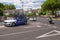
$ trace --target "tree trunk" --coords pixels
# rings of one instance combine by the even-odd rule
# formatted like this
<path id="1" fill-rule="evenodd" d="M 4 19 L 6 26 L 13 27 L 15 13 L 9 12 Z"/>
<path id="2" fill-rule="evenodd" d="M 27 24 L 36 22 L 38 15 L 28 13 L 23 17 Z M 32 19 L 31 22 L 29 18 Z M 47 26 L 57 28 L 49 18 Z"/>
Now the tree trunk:
<path id="1" fill-rule="evenodd" d="M 55 19 L 57 16 L 57 15 L 54 11 L 53 9 L 52 12 L 52 18 L 54 16 Z"/>

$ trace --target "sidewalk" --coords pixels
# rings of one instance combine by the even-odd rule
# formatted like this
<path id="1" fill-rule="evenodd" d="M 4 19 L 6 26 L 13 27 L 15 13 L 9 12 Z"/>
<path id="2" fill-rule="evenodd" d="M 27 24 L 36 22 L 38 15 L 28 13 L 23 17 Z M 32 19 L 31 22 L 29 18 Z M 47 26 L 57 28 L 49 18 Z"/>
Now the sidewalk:
<path id="1" fill-rule="evenodd" d="M 53 20 L 55 20 L 60 21 L 60 18 L 53 18 Z"/>

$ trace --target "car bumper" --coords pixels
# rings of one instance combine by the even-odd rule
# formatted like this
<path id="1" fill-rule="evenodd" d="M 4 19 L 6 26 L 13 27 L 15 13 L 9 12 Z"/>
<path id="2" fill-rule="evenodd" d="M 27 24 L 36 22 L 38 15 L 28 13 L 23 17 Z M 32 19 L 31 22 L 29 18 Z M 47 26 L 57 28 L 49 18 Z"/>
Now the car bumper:
<path id="1" fill-rule="evenodd" d="M 36 18 L 31 18 L 28 20 L 32 21 L 36 21 Z"/>
<path id="2" fill-rule="evenodd" d="M 4 23 L 5 26 L 11 26 L 11 23 Z"/>

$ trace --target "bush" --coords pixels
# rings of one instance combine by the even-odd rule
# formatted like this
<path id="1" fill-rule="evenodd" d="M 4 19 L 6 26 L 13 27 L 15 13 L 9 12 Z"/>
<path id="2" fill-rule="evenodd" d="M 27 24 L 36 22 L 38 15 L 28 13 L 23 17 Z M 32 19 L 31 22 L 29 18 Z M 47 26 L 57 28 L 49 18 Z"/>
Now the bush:
<path id="1" fill-rule="evenodd" d="M 31 17 L 36 15 L 33 13 L 27 13 L 26 16 Z"/>
<path id="2" fill-rule="evenodd" d="M 46 12 L 39 12 L 39 15 L 46 15 Z"/>
<path id="3" fill-rule="evenodd" d="M 11 13 L 7 15 L 5 13 L 4 16 L 9 17 L 13 17 L 15 15 Z"/>

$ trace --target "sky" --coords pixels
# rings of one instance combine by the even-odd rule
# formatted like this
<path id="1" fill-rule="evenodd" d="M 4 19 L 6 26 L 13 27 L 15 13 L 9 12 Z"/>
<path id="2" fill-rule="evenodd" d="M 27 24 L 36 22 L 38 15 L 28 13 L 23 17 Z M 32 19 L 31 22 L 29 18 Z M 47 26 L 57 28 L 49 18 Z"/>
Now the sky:
<path id="1" fill-rule="evenodd" d="M 31 9 L 29 8 L 36 9 L 41 8 L 41 5 L 46 1 L 44 0 L 0 0 L 0 2 L 2 2 L 4 4 L 14 4 L 16 8 L 17 9 L 21 9 L 22 8 L 22 4 L 23 4 L 23 8 L 26 9 Z"/>

